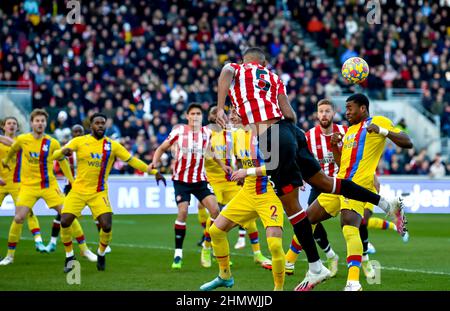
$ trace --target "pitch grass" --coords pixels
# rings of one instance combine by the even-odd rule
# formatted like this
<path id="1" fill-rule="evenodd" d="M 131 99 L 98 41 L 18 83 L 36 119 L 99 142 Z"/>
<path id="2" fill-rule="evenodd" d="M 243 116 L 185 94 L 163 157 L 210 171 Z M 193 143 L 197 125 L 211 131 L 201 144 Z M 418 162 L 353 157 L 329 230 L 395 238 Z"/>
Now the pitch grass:
<path id="1" fill-rule="evenodd" d="M 114 216 L 112 253 L 107 256 L 107 271 L 98 273 L 95 265 L 78 255 L 79 251 L 74 242 L 75 251 L 81 263 L 81 285 L 68 285 L 63 270 L 64 253 L 62 244 L 58 243 L 57 252 L 50 254 L 40 254 L 35 251 L 31 235 L 25 225 L 22 236 L 23 240 L 19 243 L 14 264 L 6 267 L 0 267 L 0 291 L 11 290 L 72 290 L 198 290 L 199 286 L 217 276 L 217 263 L 208 269 L 200 267 L 200 249 L 196 244 L 200 236 L 201 231 L 196 215 L 189 215 L 182 271 L 172 271 L 170 267 L 173 256 L 174 233 L 173 229 L 174 215 L 139 215 L 137 216 Z M 446 290 L 450 289 L 449 232 L 450 215 L 409 215 L 411 239 L 407 245 L 403 243 L 397 233 L 390 231 L 370 230 L 370 239 L 378 251 L 371 259 L 378 260 L 384 268 L 381 272 L 381 284 L 369 286 L 363 278 L 362 283 L 364 290 Z M 248 239 L 246 249 L 237 251 L 233 249 L 238 230 L 234 229 L 230 234 L 233 265 L 232 269 L 236 282 L 232 290 L 273 290 L 272 273 L 254 264 Z M 337 220 L 333 219 L 325 223 L 333 247 L 340 256 L 339 271 L 337 277 L 318 286 L 315 290 L 342 290 L 346 280 L 345 249 L 344 240 Z M 285 290 L 292 290 L 304 275 L 307 267 L 304 254 L 301 254 L 297 263 L 295 275 L 286 277 Z M 6 252 L 7 238 L 11 217 L 0 217 L 0 252 L 2 257 Z M 90 217 L 84 217 L 81 222 L 88 242 L 97 242 L 97 230 Z M 39 217 L 45 244 L 49 240 L 52 217 Z M 287 250 L 292 234 L 291 225 L 285 223 L 284 244 Z M 264 232 L 260 236 L 263 253 L 268 255 Z M 92 251 L 97 248 L 97 243 L 88 243 Z M 321 251 L 322 260 L 326 258 Z"/>

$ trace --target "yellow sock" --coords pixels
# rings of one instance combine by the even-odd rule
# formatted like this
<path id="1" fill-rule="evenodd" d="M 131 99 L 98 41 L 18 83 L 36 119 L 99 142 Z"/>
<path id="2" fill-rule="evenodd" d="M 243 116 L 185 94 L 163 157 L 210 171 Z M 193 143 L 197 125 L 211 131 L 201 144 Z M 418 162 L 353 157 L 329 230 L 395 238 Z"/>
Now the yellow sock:
<path id="1" fill-rule="evenodd" d="M 78 219 L 74 219 L 74 220 L 71 227 L 72 227 L 72 235 L 77 241 L 80 249 L 83 253 L 88 250 L 88 248 L 86 244 L 84 233 L 80 223 L 79 223 Z"/>
<path id="2" fill-rule="evenodd" d="M 72 229 L 73 225 L 66 228 L 65 228 L 61 226 L 61 230 L 60 233 L 61 237 L 61 241 L 63 242 L 66 254 L 66 258 L 67 257 L 73 256 L 72 234 Z"/>
<path id="3" fill-rule="evenodd" d="M 10 229 L 8 239 L 8 247 L 7 256 L 12 257 L 14 257 L 16 247 L 20 239 L 22 231 L 23 225 L 24 224 L 20 224 L 16 223 L 13 219 Z"/>
<path id="4" fill-rule="evenodd" d="M 211 236 L 211 239 L 213 250 L 219 265 L 219 276 L 223 279 L 230 279 L 231 277 L 230 265 L 229 250 L 229 245 L 226 232 L 219 229 L 213 224 L 210 228 L 209 232 Z"/>
<path id="5" fill-rule="evenodd" d="M 295 263 L 297 259 L 300 252 L 301 252 L 302 248 L 297 238 L 294 233 L 290 247 L 286 255 L 286 260 L 292 263 Z"/>
<path id="6" fill-rule="evenodd" d="M 342 229 L 344 237 L 346 241 L 347 247 L 347 258 L 348 272 L 348 276 L 347 281 L 359 281 L 359 277 L 361 264 L 362 259 L 363 247 L 358 228 L 353 226 L 344 225 Z"/>
<path id="7" fill-rule="evenodd" d="M 210 217 L 207 217 L 207 219 L 204 231 L 205 238 L 204 243 L 204 247 L 210 249 L 211 247 L 211 243 L 210 228 L 213 222 L 212 221 Z"/>
<path id="8" fill-rule="evenodd" d="M 283 290 L 284 283 L 285 277 L 285 255 L 282 246 L 282 238 L 274 237 L 268 237 L 267 240 L 268 246 L 272 256 L 272 272 L 274 280 L 274 290 Z"/>
<path id="9" fill-rule="evenodd" d="M 380 229 L 385 230 L 387 229 L 396 230 L 396 227 L 394 223 L 390 222 L 380 218 L 374 217 L 370 217 L 368 223 L 368 228 Z"/>
<path id="10" fill-rule="evenodd" d="M 247 233 L 250 239 L 252 250 L 254 254 L 260 252 L 260 246 L 257 227 L 255 220 L 249 224 L 250 225 L 246 228 L 247 232 Z"/>
<path id="11" fill-rule="evenodd" d="M 102 228 L 99 233 L 100 239 L 98 251 L 98 254 L 102 256 L 104 256 L 106 248 L 110 243 L 112 239 L 112 230 L 109 232 L 104 232 Z"/>
<path id="12" fill-rule="evenodd" d="M 202 226 L 204 229 L 206 226 L 206 224 L 209 217 L 209 215 L 205 207 L 199 207 L 202 205 L 199 205 L 198 212 L 198 220 L 199 222 Z"/>
<path id="13" fill-rule="evenodd" d="M 29 230 L 30 230 L 34 238 L 35 242 L 42 242 L 42 238 L 41 235 L 39 222 L 37 216 L 35 215 L 30 211 L 27 216 Z"/>

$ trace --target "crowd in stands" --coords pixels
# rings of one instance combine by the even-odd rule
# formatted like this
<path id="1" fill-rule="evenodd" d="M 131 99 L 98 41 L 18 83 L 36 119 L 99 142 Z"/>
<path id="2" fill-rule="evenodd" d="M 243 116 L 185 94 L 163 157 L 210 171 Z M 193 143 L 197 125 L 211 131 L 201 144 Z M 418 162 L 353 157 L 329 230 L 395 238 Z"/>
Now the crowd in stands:
<path id="1" fill-rule="evenodd" d="M 314 126 L 316 103 L 323 98 L 341 94 L 345 87 L 337 74 L 333 74 L 320 58 L 313 55 L 297 32 L 293 30 L 290 18 L 299 21 L 337 61 L 357 52 L 375 65 L 366 86 L 373 96 L 378 97 L 377 90 L 386 87 L 416 87 L 424 89 L 424 100 L 431 98 L 424 107 L 441 116 L 444 124 L 450 125 L 448 81 L 449 40 L 443 22 L 447 19 L 446 10 L 438 10 L 430 4 L 425 12 L 403 8 L 400 17 L 388 10 L 381 17 L 382 25 L 363 25 L 359 14 L 360 4 L 353 13 L 341 1 L 321 1 L 321 6 L 311 5 L 317 1 L 287 1 L 292 14 L 287 14 L 283 1 L 206 1 L 158 0 L 82 1 L 79 18 L 74 25 L 67 19 L 69 11 L 64 0 L 27 0 L 7 2 L 0 12 L 0 80 L 32 84 L 33 108 L 45 108 L 50 115 L 49 132 L 63 143 L 70 138 L 70 127 L 79 123 L 87 129 L 89 116 L 98 111 L 109 116 L 107 134 L 118 140 L 135 155 L 148 162 L 159 144 L 165 140 L 174 125 L 184 122 L 184 110 L 190 102 L 199 102 L 206 111 L 216 98 L 218 74 L 226 61 L 239 61 L 241 53 L 247 46 L 260 46 L 266 50 L 270 58 L 270 67 L 284 80 L 292 106 L 297 111 L 299 126 L 306 130 Z M 415 164 L 406 171 L 406 164 L 419 154 L 387 161 L 384 170 L 400 171 L 393 168 L 398 162 L 406 172 L 421 173 Z M 118 160 L 112 173 L 134 173 Z M 164 159 L 163 172 L 169 172 L 172 159 L 169 153 Z M 404 25 L 417 20 L 420 27 Z M 343 121 L 342 113 L 337 113 L 337 121 Z M 418 11 L 422 12 L 419 18 L 414 15 Z M 396 71 L 389 76 L 389 70 Z M 450 127 L 442 130 L 450 132 Z"/>
<path id="2" fill-rule="evenodd" d="M 301 24 L 327 53 L 334 58 L 338 67 L 349 57 L 359 56 L 368 61 L 371 69 L 370 75 L 363 85 L 372 98 L 384 99 L 387 88 L 420 89 L 423 94 L 422 106 L 433 114 L 440 117 L 443 135 L 450 136 L 450 9 L 447 1 L 412 0 L 408 1 L 355 1 L 345 0 L 330 1 L 301 0 L 288 2 L 294 20 Z"/>

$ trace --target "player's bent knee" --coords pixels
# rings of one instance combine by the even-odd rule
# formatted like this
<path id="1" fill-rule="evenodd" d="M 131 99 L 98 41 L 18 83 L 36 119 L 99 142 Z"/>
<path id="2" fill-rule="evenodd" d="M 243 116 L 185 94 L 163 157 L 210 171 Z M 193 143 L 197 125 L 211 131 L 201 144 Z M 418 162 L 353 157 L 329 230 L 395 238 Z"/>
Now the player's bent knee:
<path id="1" fill-rule="evenodd" d="M 14 218 L 14 222 L 18 224 L 23 224 L 25 219 L 25 217 L 21 215 L 16 215 Z"/>
<path id="2" fill-rule="evenodd" d="M 214 224 L 210 227 L 209 232 L 211 239 L 215 239 L 215 240 L 223 238 L 226 238 L 226 232 L 220 229 Z"/>
<path id="3" fill-rule="evenodd" d="M 268 243 L 268 247 L 271 254 L 273 258 L 277 258 L 285 256 L 284 255 L 284 253 L 282 245 L 282 239 L 277 237 L 270 237 L 268 238 L 267 239 Z"/>

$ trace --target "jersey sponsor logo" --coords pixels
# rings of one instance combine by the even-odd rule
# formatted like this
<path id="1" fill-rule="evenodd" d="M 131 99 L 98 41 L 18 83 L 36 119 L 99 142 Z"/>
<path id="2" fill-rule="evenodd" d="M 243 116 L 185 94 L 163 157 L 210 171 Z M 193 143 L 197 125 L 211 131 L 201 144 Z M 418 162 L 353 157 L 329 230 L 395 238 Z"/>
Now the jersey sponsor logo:
<path id="1" fill-rule="evenodd" d="M 249 158 L 251 154 L 250 150 L 240 150 L 239 153 L 240 157 L 243 158 Z"/>
<path id="2" fill-rule="evenodd" d="M 33 152 L 29 152 L 30 157 L 33 158 L 39 158 L 39 153 Z"/>
<path id="3" fill-rule="evenodd" d="M 91 153 L 91 158 L 96 159 L 102 159 L 102 154 L 98 153 Z"/>

